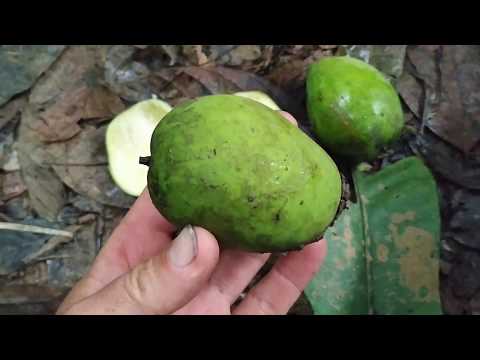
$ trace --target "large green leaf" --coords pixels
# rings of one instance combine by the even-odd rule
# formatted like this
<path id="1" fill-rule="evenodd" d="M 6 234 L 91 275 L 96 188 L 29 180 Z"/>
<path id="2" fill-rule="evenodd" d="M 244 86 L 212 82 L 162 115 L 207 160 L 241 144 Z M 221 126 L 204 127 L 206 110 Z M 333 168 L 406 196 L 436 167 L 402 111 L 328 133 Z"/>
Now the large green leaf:
<path id="1" fill-rule="evenodd" d="M 315 314 L 441 314 L 441 307 L 439 293 L 439 254 L 440 218 L 437 188 L 431 173 L 417 157 L 409 157 L 389 166 L 378 172 L 369 173 L 360 167 L 354 173 L 354 179 L 358 201 L 342 213 L 334 225 L 325 235 L 329 249 L 325 264 L 306 289 L 305 293 L 312 305 Z"/>

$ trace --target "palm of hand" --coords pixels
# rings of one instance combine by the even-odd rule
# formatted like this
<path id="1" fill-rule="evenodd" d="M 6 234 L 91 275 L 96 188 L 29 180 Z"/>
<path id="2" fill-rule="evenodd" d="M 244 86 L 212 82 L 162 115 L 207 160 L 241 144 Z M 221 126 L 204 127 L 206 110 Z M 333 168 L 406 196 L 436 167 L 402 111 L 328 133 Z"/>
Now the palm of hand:
<path id="1" fill-rule="evenodd" d="M 176 267 L 168 255 L 172 246 L 172 235 L 176 229 L 154 208 L 147 190 L 138 199 L 127 215 L 115 230 L 88 273 L 70 292 L 58 310 L 59 314 L 246 314 L 285 314 L 296 301 L 305 287 L 319 268 L 326 254 L 326 241 L 320 241 L 307 246 L 303 250 L 290 253 L 279 260 L 265 277 L 254 287 L 236 307 L 232 309 L 233 305 L 271 255 L 228 250 L 220 252 L 217 241 L 212 234 L 201 228 L 195 228 L 195 258 L 186 267 Z M 296 122 L 289 114 L 284 114 L 289 121 Z"/>

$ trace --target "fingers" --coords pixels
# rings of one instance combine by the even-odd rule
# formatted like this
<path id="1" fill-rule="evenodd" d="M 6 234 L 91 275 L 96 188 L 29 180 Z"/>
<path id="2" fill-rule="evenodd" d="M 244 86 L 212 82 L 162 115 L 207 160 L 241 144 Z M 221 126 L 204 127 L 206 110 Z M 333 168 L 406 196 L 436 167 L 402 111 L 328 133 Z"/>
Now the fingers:
<path id="1" fill-rule="evenodd" d="M 63 313 L 88 314 L 169 314 L 188 303 L 200 290 L 205 285 L 218 261 L 219 251 L 218 244 L 213 235 L 203 229 L 187 226 L 177 237 L 168 248 L 115 280 L 97 293 L 74 305 Z"/>
<path id="2" fill-rule="evenodd" d="M 171 240 L 171 234 L 176 228 L 166 220 L 153 205 L 149 195 L 148 190 L 145 190 L 135 203 L 121 222 L 113 232 L 108 241 L 99 254 L 92 268 L 93 276 L 104 285 L 145 260 L 156 254 L 168 245 Z"/>
<path id="3" fill-rule="evenodd" d="M 290 122 L 296 126 L 298 126 L 298 123 L 296 119 L 289 113 L 285 111 L 280 111 L 281 115 L 283 116 Z"/>
<path id="4" fill-rule="evenodd" d="M 323 240 L 307 246 L 302 250 L 298 252 L 291 252 L 285 257 L 279 260 L 272 269 L 247 295 L 244 299 L 233 312 L 233 314 L 240 315 L 256 314 L 273 315 L 279 315 L 286 314 L 301 294 L 301 293 L 319 269 L 326 255 L 327 247 L 326 241 Z"/>
<path id="5" fill-rule="evenodd" d="M 216 315 L 224 313 L 226 310 L 230 311 L 230 307 L 237 299 L 242 292 L 269 258 L 270 254 L 249 253 L 240 251 L 226 250 L 221 254 L 219 262 L 208 284 L 193 301 L 180 310 L 177 314 L 203 314 Z"/>
<path id="6" fill-rule="evenodd" d="M 175 229 L 156 209 L 152 203 L 148 191 L 146 189 L 136 201 L 127 214 L 111 235 L 108 241 L 95 260 L 90 271 L 71 291 L 60 306 L 60 310 L 96 292 L 126 272 L 147 259 L 157 254 L 171 242 L 171 232 Z"/>

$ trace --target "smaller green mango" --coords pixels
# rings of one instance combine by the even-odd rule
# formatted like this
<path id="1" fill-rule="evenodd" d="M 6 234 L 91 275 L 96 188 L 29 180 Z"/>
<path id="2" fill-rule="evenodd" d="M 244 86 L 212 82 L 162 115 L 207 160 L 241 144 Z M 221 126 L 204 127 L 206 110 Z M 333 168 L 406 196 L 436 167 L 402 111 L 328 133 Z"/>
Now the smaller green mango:
<path id="1" fill-rule="evenodd" d="M 307 75 L 307 109 L 316 137 L 330 152 L 358 161 L 373 160 L 382 150 L 398 138 L 404 125 L 404 116 L 399 96 L 389 81 L 374 67 L 360 60 L 346 56 L 323 58 L 309 67 Z"/>
<path id="2" fill-rule="evenodd" d="M 210 95 L 181 104 L 168 113 L 157 126 L 151 139 L 151 155 L 148 174 L 148 187 L 153 203 L 163 216 L 180 228 L 188 224 L 204 227 L 214 234 L 222 247 L 254 252 L 277 252 L 298 249 L 309 243 L 319 240 L 325 230 L 335 218 L 341 196 L 341 176 L 335 164 L 325 151 L 299 129 L 290 123 L 276 111 L 256 101 L 236 95 Z"/>

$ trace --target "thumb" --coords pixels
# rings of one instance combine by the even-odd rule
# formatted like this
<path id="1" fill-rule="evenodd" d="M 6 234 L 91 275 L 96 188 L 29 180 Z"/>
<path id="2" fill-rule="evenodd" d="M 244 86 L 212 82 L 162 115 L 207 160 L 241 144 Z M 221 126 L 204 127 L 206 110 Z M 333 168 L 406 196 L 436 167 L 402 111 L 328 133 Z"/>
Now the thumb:
<path id="1" fill-rule="evenodd" d="M 196 296 L 208 280 L 218 261 L 219 253 L 218 244 L 214 236 L 204 229 L 186 226 L 165 251 L 143 263 L 118 278 L 97 293 L 70 308 L 68 312 L 79 314 L 171 314 L 188 303 Z"/>

